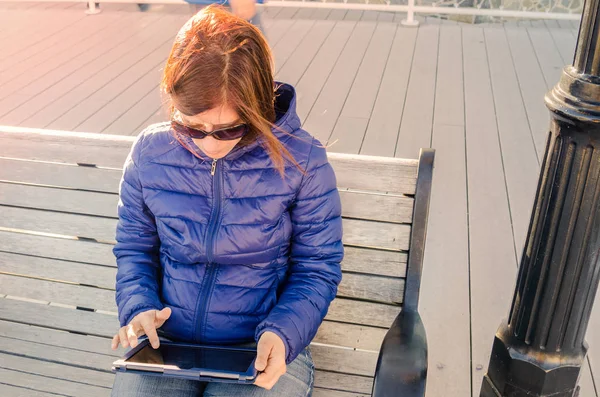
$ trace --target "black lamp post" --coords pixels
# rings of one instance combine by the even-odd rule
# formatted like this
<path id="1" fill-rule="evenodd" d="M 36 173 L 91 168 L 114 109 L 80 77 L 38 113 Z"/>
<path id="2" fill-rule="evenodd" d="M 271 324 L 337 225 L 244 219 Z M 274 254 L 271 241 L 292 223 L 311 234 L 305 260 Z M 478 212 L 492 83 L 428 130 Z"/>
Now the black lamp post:
<path id="1" fill-rule="evenodd" d="M 545 98 L 552 115 L 551 128 L 524 251 L 521 259 L 516 288 L 508 320 L 501 325 L 494 339 L 490 364 L 481 389 L 481 397 L 534 397 L 541 396 L 564 397 L 577 396 L 577 383 L 588 350 L 584 339 L 600 277 L 600 20 L 600 0 L 586 0 L 573 66 L 566 67 L 558 84 Z"/>

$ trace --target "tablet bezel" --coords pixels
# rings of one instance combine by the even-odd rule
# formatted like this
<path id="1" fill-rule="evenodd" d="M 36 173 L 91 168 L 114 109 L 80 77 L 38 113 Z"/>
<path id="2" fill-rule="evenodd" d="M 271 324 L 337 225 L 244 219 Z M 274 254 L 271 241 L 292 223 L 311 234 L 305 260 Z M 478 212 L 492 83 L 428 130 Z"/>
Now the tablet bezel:
<path id="1" fill-rule="evenodd" d="M 253 383 L 259 373 L 255 368 L 255 358 L 251 363 L 248 369 L 245 373 L 230 371 L 221 371 L 205 368 L 201 368 L 181 369 L 175 365 L 153 364 L 126 362 L 131 357 L 150 344 L 148 338 L 139 341 L 137 346 L 129 351 L 120 359 L 113 362 L 112 368 L 113 372 L 133 372 L 151 375 L 159 375 L 191 379 L 205 381 L 230 382 L 243 383 Z M 160 338 L 161 344 L 175 345 L 181 347 L 202 348 L 216 350 L 227 350 L 256 352 L 256 349 L 251 348 L 228 346 L 216 346 L 185 343 L 176 342 Z"/>

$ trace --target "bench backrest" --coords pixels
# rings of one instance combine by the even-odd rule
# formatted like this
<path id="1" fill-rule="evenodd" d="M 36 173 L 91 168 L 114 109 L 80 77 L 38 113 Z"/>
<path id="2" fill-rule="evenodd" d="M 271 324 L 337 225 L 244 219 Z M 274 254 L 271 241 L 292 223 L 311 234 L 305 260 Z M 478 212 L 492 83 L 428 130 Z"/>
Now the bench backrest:
<path id="1" fill-rule="evenodd" d="M 28 254 L 30 259 L 15 272 L 32 276 L 30 288 L 19 287 L 12 295 L 22 294 L 24 298 L 44 300 L 100 312 L 116 312 L 114 301 L 114 286 L 115 262 L 111 252 L 117 218 L 116 209 L 121 168 L 134 138 L 85 134 L 41 133 L 15 133 L 4 131 L 0 136 L 0 251 Z M 413 214 L 420 209 L 415 207 L 415 193 L 428 196 L 426 181 L 417 187 L 417 173 L 430 182 L 430 153 L 426 152 L 419 172 L 419 161 L 329 153 L 329 158 L 336 172 L 343 206 L 345 257 L 342 267 L 344 275 L 338 294 L 313 344 L 313 354 L 322 380 L 328 384 L 354 382 L 358 390 L 370 392 L 370 381 L 368 377 L 373 375 L 379 348 L 386 331 L 400 310 L 405 297 L 407 272 L 414 280 L 408 286 L 416 306 L 425 229 L 424 222 L 413 229 Z M 54 285 L 41 265 L 32 264 L 41 258 L 54 260 L 45 267 L 55 266 L 67 282 L 76 283 L 78 289 L 68 284 Z M 117 321 L 114 317 L 114 323 L 105 325 L 97 333 L 110 335 L 115 329 Z M 421 213 L 428 208 L 422 199 Z"/>

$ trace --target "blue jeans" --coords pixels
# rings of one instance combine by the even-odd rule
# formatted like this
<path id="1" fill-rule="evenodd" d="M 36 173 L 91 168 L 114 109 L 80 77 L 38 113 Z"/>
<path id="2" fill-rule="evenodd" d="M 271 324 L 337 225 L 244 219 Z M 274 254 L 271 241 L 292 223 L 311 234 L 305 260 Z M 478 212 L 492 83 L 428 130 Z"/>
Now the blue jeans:
<path id="1" fill-rule="evenodd" d="M 225 383 L 208 383 L 190 380 L 126 373 L 117 373 L 113 387 L 111 397 L 118 397 L 221 397 L 310 397 L 312 393 L 314 377 L 314 366 L 310 352 L 307 348 L 292 363 L 288 365 L 286 374 L 282 376 L 270 391 L 253 385 L 249 385 Z"/>

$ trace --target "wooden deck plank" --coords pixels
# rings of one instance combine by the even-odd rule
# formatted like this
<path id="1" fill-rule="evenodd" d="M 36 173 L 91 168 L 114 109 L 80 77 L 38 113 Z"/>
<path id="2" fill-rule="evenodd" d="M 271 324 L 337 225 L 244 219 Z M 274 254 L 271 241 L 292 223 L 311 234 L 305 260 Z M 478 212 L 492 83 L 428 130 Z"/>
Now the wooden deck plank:
<path id="1" fill-rule="evenodd" d="M 123 113 L 119 117 L 108 119 L 111 123 L 99 131 L 103 133 L 118 135 L 127 135 L 134 136 L 141 132 L 144 128 L 152 124 L 157 123 L 164 122 L 169 120 L 166 109 L 162 104 L 162 100 L 159 86 L 153 86 L 153 88 L 137 101 Z M 109 103 L 106 107 L 110 107 L 113 103 Z"/>
<path id="2" fill-rule="evenodd" d="M 146 97 L 149 93 L 153 93 L 155 98 L 160 99 L 158 84 L 160 83 L 162 70 L 166 59 L 160 59 L 160 53 L 164 50 L 168 51 L 169 45 L 158 50 L 143 60 L 144 66 L 140 63 L 121 75 L 111 83 L 95 93 L 87 99 L 88 105 L 78 105 L 63 116 L 69 118 L 72 111 L 87 109 L 84 114 L 89 114 L 88 118 L 73 128 L 82 131 L 105 132 L 108 126 L 114 124 L 114 120 L 122 118 L 126 115 L 131 124 L 136 126 L 149 118 L 156 102 L 152 101 L 152 107 L 142 111 L 140 99 Z M 117 135 L 129 135 L 132 129 L 118 132 Z M 137 112 L 129 111 L 135 107 Z M 136 75 L 141 78 L 136 81 Z M 135 82 L 127 87 L 131 81 Z M 157 64 L 155 59 L 159 59 Z"/>
<path id="3" fill-rule="evenodd" d="M 550 89 L 559 81 L 562 70 L 565 65 L 555 44 L 549 31 L 545 28 L 528 28 L 528 33 L 541 68 L 546 83 L 547 89 Z"/>
<path id="4" fill-rule="evenodd" d="M 42 39 L 14 55 L 9 57 L 3 57 L 0 61 L 0 69 L 3 73 L 0 77 L 0 84 L 4 84 L 10 80 L 28 71 L 40 62 L 47 62 L 52 56 L 56 57 L 72 51 L 72 47 L 91 39 L 95 35 L 101 34 L 113 24 L 124 18 L 133 18 L 120 13 L 112 14 L 101 14 L 101 17 L 93 20 L 85 19 L 78 21 L 67 29 L 55 34 Z"/>
<path id="5" fill-rule="evenodd" d="M 284 35 L 295 22 L 295 21 L 287 19 L 276 19 L 270 27 L 266 29 L 266 34 L 269 43 L 272 49 L 277 43 L 281 40 Z"/>
<path id="6" fill-rule="evenodd" d="M 521 93 L 531 132 L 533 137 L 538 159 L 542 159 L 544 154 L 549 126 L 549 113 L 544 103 L 543 98 L 548 89 L 532 44 L 526 30 L 522 28 L 506 28 L 505 32 L 509 43 L 513 61 Z"/>
<path id="7" fill-rule="evenodd" d="M 61 98 L 60 104 L 49 106 L 43 110 L 44 116 L 30 118 L 26 123 L 41 123 L 30 125 L 34 127 L 41 127 L 41 124 L 45 124 L 44 128 L 71 131 L 77 130 L 85 132 L 99 130 L 87 130 L 86 128 L 97 128 L 95 123 L 83 124 L 97 112 L 110 117 L 108 113 L 100 110 L 112 101 L 115 107 L 123 98 L 118 96 L 137 82 L 140 78 L 144 86 L 133 86 L 133 93 L 138 98 L 140 89 L 147 93 L 147 85 L 155 86 L 159 82 L 160 70 L 172 46 L 172 36 L 166 32 L 162 34 L 155 38 L 153 42 L 147 42 L 147 46 L 143 44 L 137 49 L 132 51 L 97 74 L 94 79 L 89 80 Z M 44 118 L 52 109 L 61 116 L 47 123 L 52 117 Z M 128 98 L 129 104 L 133 99 Z M 97 79 L 105 84 L 100 84 Z"/>
<path id="8" fill-rule="evenodd" d="M 315 21 L 313 20 L 296 20 L 290 27 L 286 33 L 273 48 L 275 68 L 274 70 L 276 74 L 286 63 L 295 51 L 298 46 L 302 43 L 309 31 L 313 28 Z"/>
<path id="9" fill-rule="evenodd" d="M 317 8 L 312 15 L 311 18 L 318 20 L 327 20 L 332 10 L 333 9 Z"/>
<path id="10" fill-rule="evenodd" d="M 328 15 L 327 19 L 332 20 L 344 20 L 347 12 L 347 10 L 339 9 L 333 9 L 329 15 Z"/>
<path id="11" fill-rule="evenodd" d="M 297 100 L 297 112 L 302 122 L 306 124 L 306 119 L 314 103 L 321 91 L 338 60 L 342 52 L 347 46 L 347 44 L 355 28 L 355 23 L 351 22 L 337 22 L 333 29 L 297 84 L 296 88 Z"/>
<path id="12" fill-rule="evenodd" d="M 280 19 L 292 19 L 295 14 L 300 10 L 299 8 L 291 7 L 284 7 L 281 12 L 277 14 L 277 18 Z"/>
<path id="13" fill-rule="evenodd" d="M 324 45 L 325 41 L 330 34 L 335 24 L 334 22 L 323 20 L 325 21 L 317 21 L 307 34 L 305 38 L 290 56 L 288 61 L 278 69 L 276 76 L 277 81 L 285 82 L 295 86 L 304 74 L 320 49 Z"/>
<path id="14" fill-rule="evenodd" d="M 555 28 L 553 29 L 549 29 L 553 40 L 558 50 L 564 65 L 572 65 L 574 60 L 575 49 L 577 41 L 577 37 L 573 35 L 572 31 L 565 29 Z M 559 81 L 557 80 L 555 84 Z"/>
<path id="15" fill-rule="evenodd" d="M 484 31 L 496 117 L 502 155 L 502 162 L 504 170 L 514 237 L 517 256 L 521 253 L 524 246 L 535 195 L 540 167 L 528 122 L 516 74 L 511 59 L 511 54 L 504 30 L 491 28 Z"/>
<path id="16" fill-rule="evenodd" d="M 388 61 L 384 71 L 382 81 L 360 151 L 360 154 L 392 157 L 394 154 L 407 93 L 407 89 L 411 70 L 412 59 L 418 30 L 399 27 L 396 32 Z"/>
<path id="17" fill-rule="evenodd" d="M 598 395 L 597 397 L 600 397 L 600 317 L 600 288 L 596 292 L 596 297 L 586 335 L 586 341 L 588 342 L 589 346 L 588 356 L 593 384 Z M 589 380 L 587 382 L 587 388 L 590 389 L 591 387 Z"/>
<path id="18" fill-rule="evenodd" d="M 362 17 L 363 11 L 357 10 L 348 10 L 345 15 L 343 20 L 359 21 Z"/>
<path id="19" fill-rule="evenodd" d="M 516 276 L 516 262 L 507 195 L 494 108 L 483 30 L 479 28 L 463 28 L 463 42 L 465 90 L 466 140 L 469 222 L 472 352 L 473 396 L 479 395 L 483 375 L 489 361 L 491 344 L 497 328 L 507 313 L 512 295 L 512 286 Z"/>
<path id="20" fill-rule="evenodd" d="M 381 86 L 383 74 L 386 66 L 397 27 L 393 24 L 383 22 L 378 24 L 363 59 L 369 60 L 361 63 L 338 119 L 329 138 L 328 143 L 336 142 L 332 149 L 339 152 L 359 154 L 373 108 Z"/>
<path id="21" fill-rule="evenodd" d="M 62 12 L 60 10 L 52 11 L 41 11 L 35 12 L 33 17 L 27 18 L 18 25 L 17 30 L 13 30 L 0 40 L 0 44 L 3 50 L 3 56 L 9 57 L 21 51 L 25 48 L 36 43 L 41 38 L 51 36 L 64 30 L 78 21 L 85 18 L 86 16 L 78 13 Z M 28 34 L 21 34 L 26 31 Z"/>
<path id="22" fill-rule="evenodd" d="M 469 260 L 464 115 L 463 70 L 462 59 L 453 55 L 462 48 L 460 27 L 442 30 L 440 34 L 439 61 L 442 66 L 437 70 L 436 87 L 436 104 L 433 120 L 433 146 L 436 150 L 436 154 L 426 247 L 423 269 L 420 310 L 427 331 L 429 350 L 429 372 L 426 395 L 430 397 L 445 396 L 468 396 L 471 392 L 470 363 L 471 357 L 470 334 L 469 279 Z M 453 301 L 452 305 L 446 305 L 447 301 Z M 449 284 L 443 280 L 453 280 Z"/>
<path id="23" fill-rule="evenodd" d="M 580 388 L 579 396 L 583 397 L 584 396 L 597 397 L 597 395 L 591 370 L 590 368 L 590 364 L 588 359 L 586 359 L 583 367 L 581 371 L 580 378 L 578 383 Z"/>
<path id="24" fill-rule="evenodd" d="M 32 83 L 39 85 L 42 83 L 41 78 L 47 75 L 52 77 L 57 73 L 56 69 L 60 67 L 68 68 L 74 63 L 70 61 L 73 58 L 90 59 L 91 53 L 90 46 L 101 53 L 106 48 L 112 47 L 115 44 L 110 42 L 117 36 L 109 34 L 112 29 L 109 29 L 108 33 L 103 30 L 101 35 L 93 35 L 89 37 L 84 45 L 69 47 L 64 51 L 57 54 L 62 56 L 54 57 L 46 55 L 45 62 L 32 63 L 31 68 L 27 69 L 27 74 L 21 72 L 17 69 L 16 74 L 12 75 L 9 68 L 6 80 L 2 82 L 5 89 L 3 93 L 3 97 L 7 97 L 11 94 L 24 89 L 35 91 L 36 89 Z M 119 27 L 118 28 L 131 25 L 134 19 L 130 16 L 115 20 L 114 24 Z M 83 29 L 83 35 L 88 34 L 89 27 L 93 27 L 96 24 L 89 24 L 87 28 Z M 11 108 L 3 107 L 4 112 Z M 110 23 L 107 28 L 114 28 Z"/>
<path id="25" fill-rule="evenodd" d="M 11 80 L 6 92 L 14 92 L 9 95 L 5 95 L 0 102 L 0 107 L 3 111 L 0 121 L 8 125 L 18 125 L 37 113 L 91 77 L 96 77 L 95 81 L 102 84 L 106 83 L 98 73 L 112 63 L 122 58 L 129 59 L 147 51 L 147 46 L 140 46 L 141 43 L 151 41 L 154 30 L 142 29 L 152 23 L 158 28 L 165 29 L 160 20 L 169 20 L 168 16 L 161 18 L 157 15 L 153 15 L 136 22 L 127 18 L 114 25 L 108 34 L 94 36 L 83 46 L 77 48 L 70 52 L 69 56 L 50 58 L 48 62 L 41 63 L 27 73 Z M 127 39 L 123 41 L 119 40 L 124 34 Z M 58 117 L 63 113 L 53 114 L 54 118 Z M 135 55 L 125 55 L 131 53 Z"/>
<path id="26" fill-rule="evenodd" d="M 438 62 L 439 26 L 425 25 L 419 28 L 410 76 L 406 101 L 404 107 L 395 154 L 396 157 L 409 158 L 416 158 L 421 148 L 431 147 L 431 140 L 434 108 L 435 104 L 435 79 Z"/>
<path id="27" fill-rule="evenodd" d="M 350 38 L 335 65 L 316 101 L 312 107 L 304 124 L 304 128 L 323 143 L 327 141 L 334 127 L 356 75 L 375 30 L 376 24 L 372 22 L 358 22 Z"/>
<path id="28" fill-rule="evenodd" d="M 301 8 L 293 15 L 292 19 L 313 19 L 312 16 L 313 14 L 316 9 L 312 8 Z"/>

